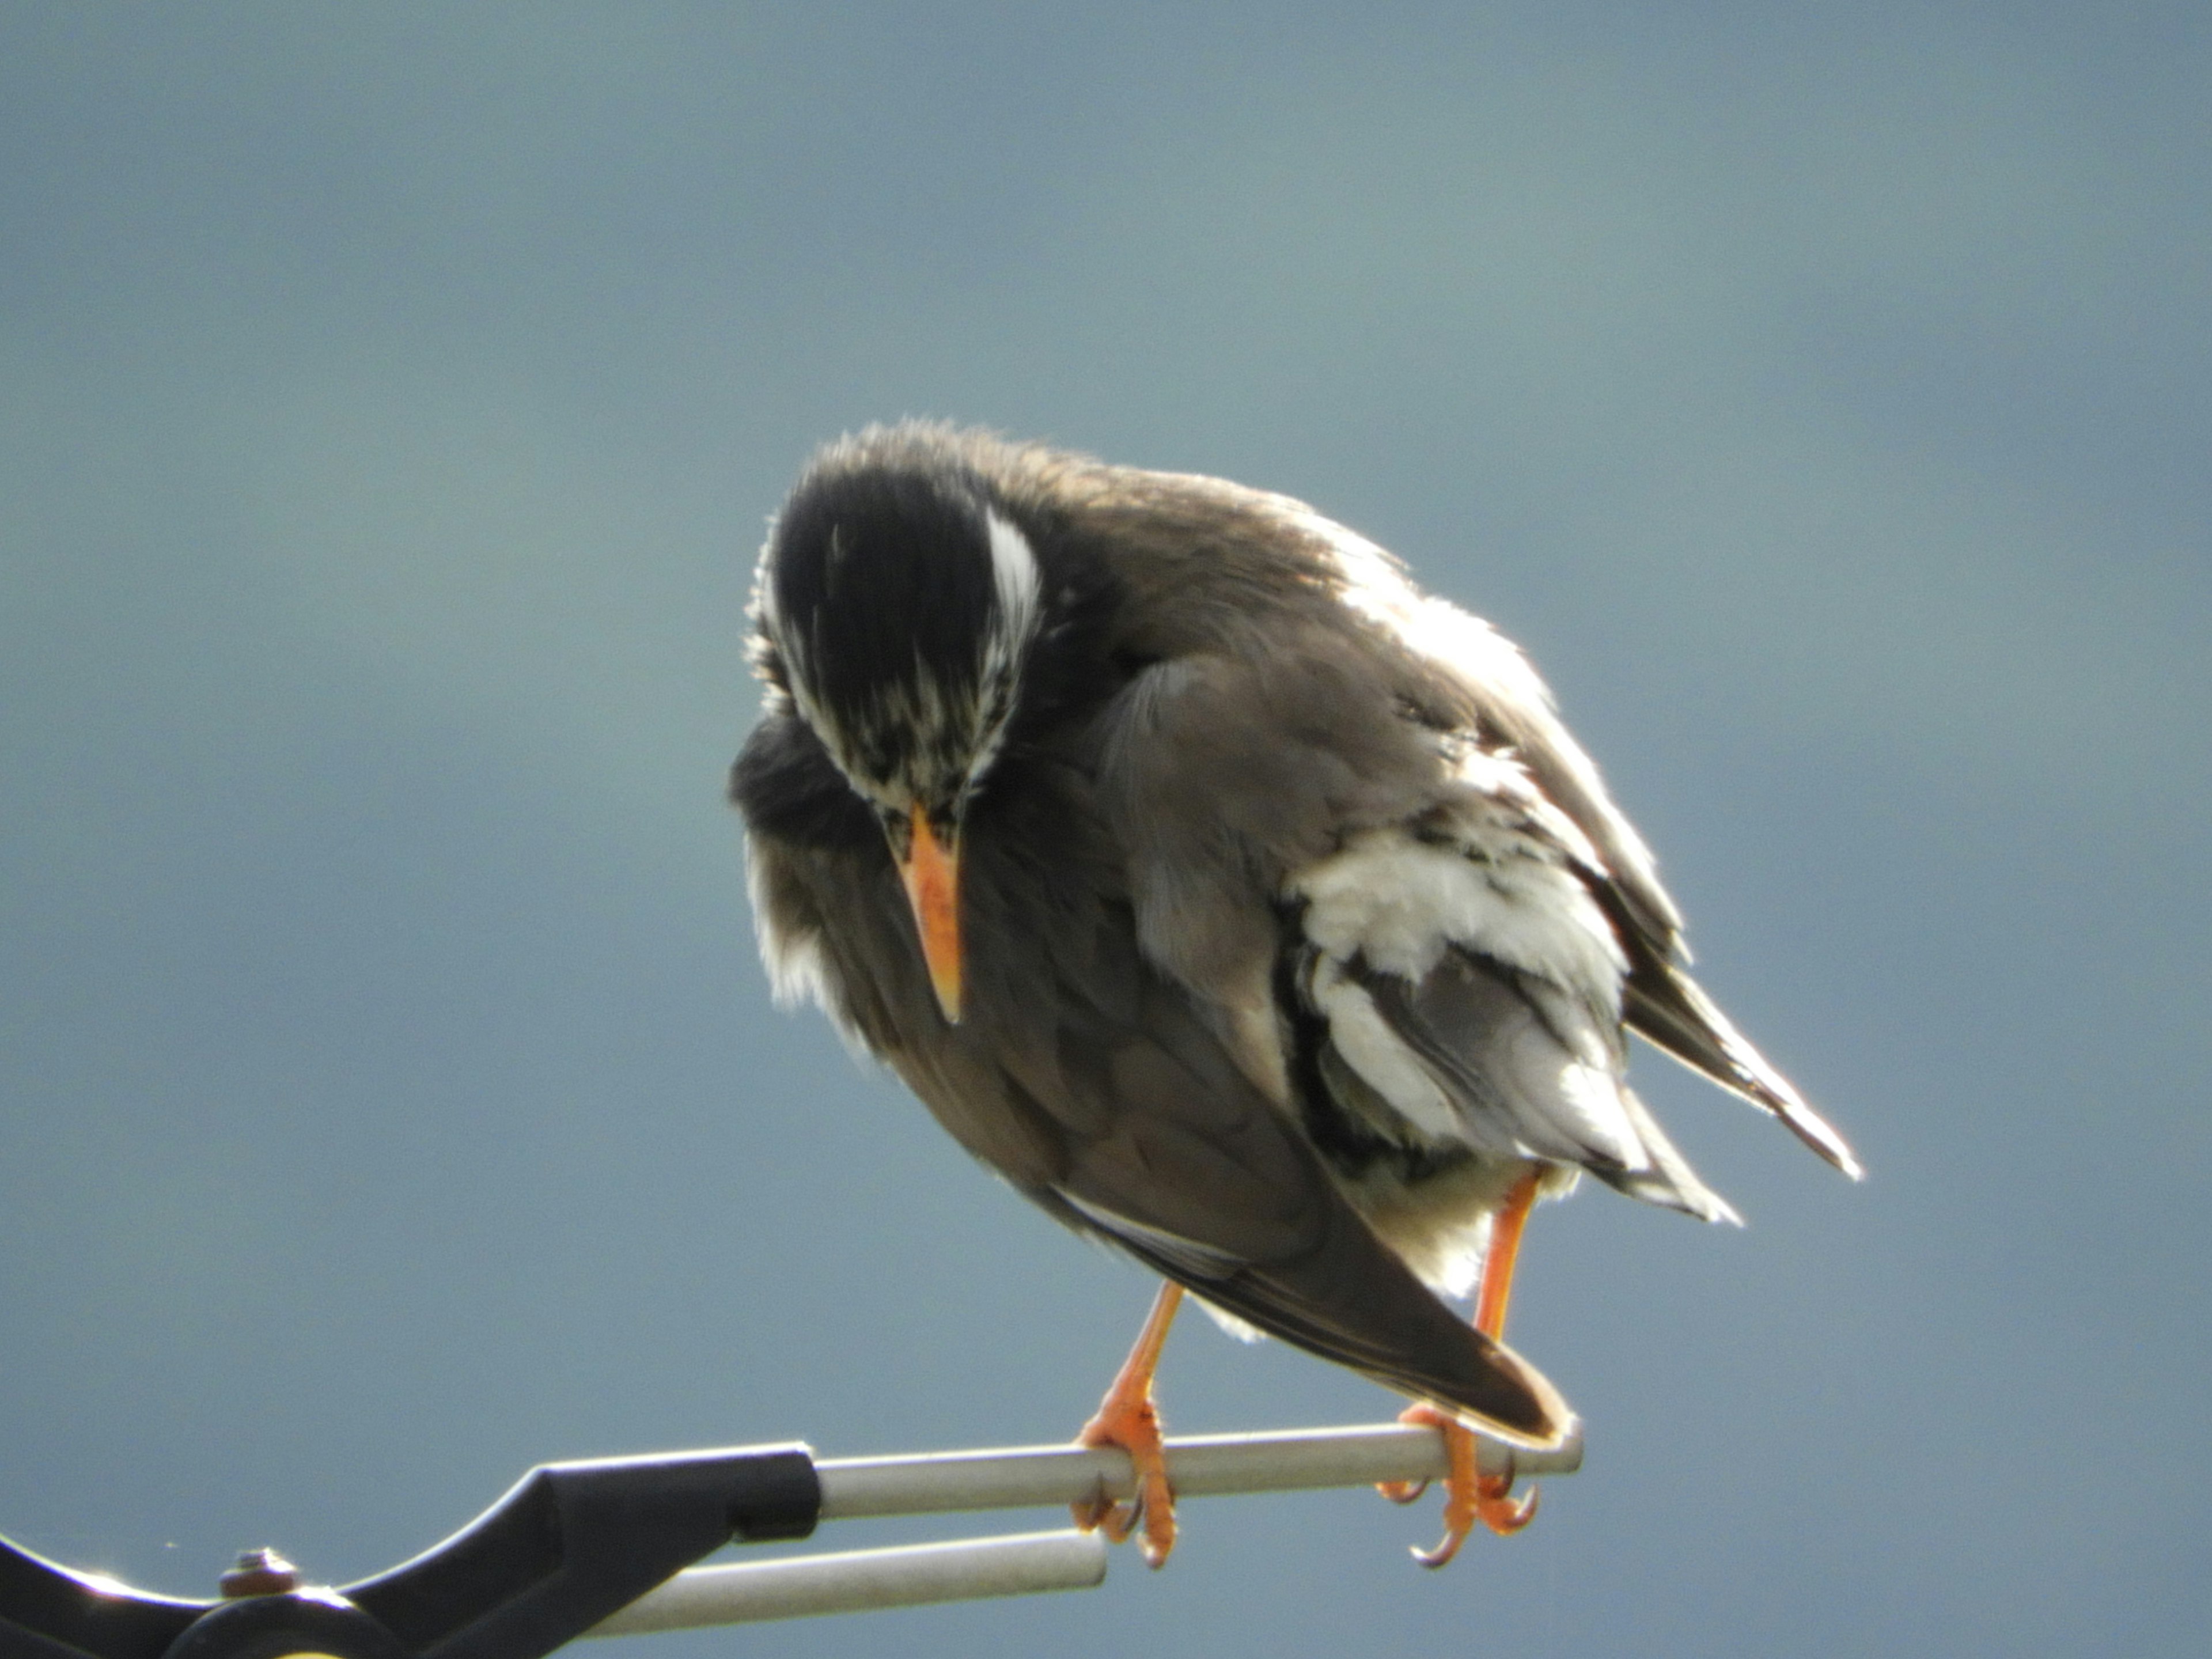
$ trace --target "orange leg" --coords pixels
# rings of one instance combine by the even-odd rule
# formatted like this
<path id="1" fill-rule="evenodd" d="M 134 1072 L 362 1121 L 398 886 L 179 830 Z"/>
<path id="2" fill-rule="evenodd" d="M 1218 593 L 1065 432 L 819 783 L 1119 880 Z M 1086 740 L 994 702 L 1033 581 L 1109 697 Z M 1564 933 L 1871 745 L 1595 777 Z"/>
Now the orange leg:
<path id="1" fill-rule="evenodd" d="M 1444 1437 L 1449 1459 L 1444 1538 L 1433 1551 L 1413 1551 L 1423 1565 L 1439 1569 L 1453 1558 L 1477 1521 L 1501 1536 L 1519 1531 L 1533 1520 L 1538 1501 L 1534 1488 L 1518 1504 L 1510 1498 L 1511 1475 L 1484 1475 L 1478 1471 L 1475 1436 L 1448 1412 L 1422 1401 L 1407 1407 L 1399 1420 L 1437 1428 Z M 1492 1220 L 1473 1324 L 1492 1340 L 1502 1340 L 1520 1242 L 1536 1196 L 1537 1179 L 1533 1173 L 1518 1182 Z M 1389 1483 L 1379 1489 L 1395 1502 L 1407 1503 L 1419 1498 L 1427 1483 Z"/>
<path id="2" fill-rule="evenodd" d="M 1170 1281 L 1163 1285 L 1133 1348 L 1095 1413 L 1079 1433 L 1078 1443 L 1091 1447 L 1117 1446 L 1129 1453 L 1136 1477 L 1136 1496 L 1127 1504 L 1115 1504 L 1102 1495 L 1071 1506 L 1077 1526 L 1086 1531 L 1103 1528 L 1110 1541 L 1121 1543 L 1141 1522 L 1140 1549 L 1149 1567 L 1164 1566 L 1176 1540 L 1174 1496 L 1167 1477 L 1158 1413 L 1152 1395 L 1152 1384 L 1166 1338 L 1183 1293 L 1182 1285 Z"/>

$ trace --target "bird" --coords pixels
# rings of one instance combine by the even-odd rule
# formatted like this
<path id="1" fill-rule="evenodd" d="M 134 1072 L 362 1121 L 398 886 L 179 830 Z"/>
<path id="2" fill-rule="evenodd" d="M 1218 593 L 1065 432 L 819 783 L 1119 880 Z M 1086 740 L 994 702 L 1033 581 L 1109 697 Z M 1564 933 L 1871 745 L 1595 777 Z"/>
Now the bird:
<path id="1" fill-rule="evenodd" d="M 748 641 L 763 704 L 731 772 L 762 958 L 780 1004 L 817 1003 L 852 1042 L 888 1065 L 965 1150 L 1058 1221 L 1138 1261 L 1164 1281 L 1137 1343 L 1079 1440 L 1129 1450 L 1136 1498 L 1076 1504 L 1076 1519 L 1164 1562 L 1176 1530 L 1152 1382 L 1184 1291 L 1240 1334 L 1269 1334 L 1410 1397 L 1404 1419 L 1438 1427 L 1448 1445 L 1444 1540 L 1416 1558 L 1441 1566 L 1478 1522 L 1503 1534 L 1528 1524 L 1534 1501 L 1475 1467 L 1474 1428 L 1519 1446 L 1558 1447 L 1580 1429 L 1561 1391 L 1502 1339 L 1516 1249 L 1530 1208 L 1589 1176 L 1627 1195 L 1709 1221 L 1735 1221 L 1625 1080 L 1631 1032 L 1775 1118 L 1846 1176 L 1862 1174 L 1850 1148 L 1689 976 L 1680 911 L 1525 656 L 1486 622 L 1418 588 L 1392 555 L 1298 500 L 1210 477 L 1143 470 L 942 422 L 909 420 L 854 431 L 816 450 L 774 518 L 756 569 Z"/>

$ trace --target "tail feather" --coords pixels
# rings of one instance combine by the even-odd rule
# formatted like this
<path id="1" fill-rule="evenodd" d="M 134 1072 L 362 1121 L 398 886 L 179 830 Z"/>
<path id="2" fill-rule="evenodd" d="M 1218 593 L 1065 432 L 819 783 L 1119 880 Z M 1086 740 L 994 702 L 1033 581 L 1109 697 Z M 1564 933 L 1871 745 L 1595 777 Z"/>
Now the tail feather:
<path id="1" fill-rule="evenodd" d="M 1554 1385 L 1520 1355 L 1474 1329 L 1435 1297 L 1347 1206 L 1311 1249 L 1291 1261 L 1242 1264 L 1219 1275 L 1195 1272 L 1189 1256 L 1162 1251 L 1151 1240 L 1119 1234 L 1115 1242 L 1206 1300 L 1267 1333 L 1405 1394 L 1464 1414 L 1503 1439 L 1546 1449 L 1563 1444 L 1577 1427 L 1576 1415 Z"/>
<path id="2" fill-rule="evenodd" d="M 1636 963 L 1625 988 L 1625 1017 L 1629 1027 L 1679 1060 L 1777 1117 L 1824 1159 L 1853 1180 L 1862 1179 L 1864 1171 L 1848 1144 L 1733 1024 L 1702 988 L 1682 970 L 1644 952 Z"/>

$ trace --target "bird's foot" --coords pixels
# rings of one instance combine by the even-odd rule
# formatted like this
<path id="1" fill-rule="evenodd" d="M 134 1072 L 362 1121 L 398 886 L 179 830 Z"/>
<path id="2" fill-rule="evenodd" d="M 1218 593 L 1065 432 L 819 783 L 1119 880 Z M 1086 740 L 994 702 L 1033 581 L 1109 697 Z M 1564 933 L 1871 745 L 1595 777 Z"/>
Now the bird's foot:
<path id="1" fill-rule="evenodd" d="M 1135 1477 L 1135 1497 L 1126 1503 L 1116 1503 L 1103 1495 L 1071 1505 L 1076 1525 L 1085 1531 L 1102 1529 L 1111 1542 L 1121 1543 L 1140 1528 L 1139 1547 L 1147 1565 L 1156 1570 L 1164 1565 L 1177 1537 L 1173 1492 L 1168 1479 L 1158 1414 L 1148 1389 L 1131 1399 L 1117 1389 L 1109 1393 L 1097 1412 L 1079 1433 L 1078 1443 L 1089 1447 L 1118 1446 L 1130 1455 Z"/>
<path id="2" fill-rule="evenodd" d="M 1484 1475 L 1478 1468 L 1476 1436 L 1450 1414 L 1426 1403 L 1416 1403 L 1400 1414 L 1401 1422 L 1437 1428 L 1443 1437 L 1449 1462 L 1444 1512 L 1446 1535 L 1432 1551 L 1412 1550 L 1414 1558 L 1427 1568 L 1441 1568 L 1449 1562 L 1478 1522 L 1502 1536 L 1520 1531 L 1534 1518 L 1539 1495 L 1534 1487 L 1517 1502 L 1511 1496 L 1512 1476 Z M 1416 1500 L 1429 1485 L 1425 1481 L 1385 1483 L 1377 1487 L 1391 1501 L 1404 1504 Z"/>

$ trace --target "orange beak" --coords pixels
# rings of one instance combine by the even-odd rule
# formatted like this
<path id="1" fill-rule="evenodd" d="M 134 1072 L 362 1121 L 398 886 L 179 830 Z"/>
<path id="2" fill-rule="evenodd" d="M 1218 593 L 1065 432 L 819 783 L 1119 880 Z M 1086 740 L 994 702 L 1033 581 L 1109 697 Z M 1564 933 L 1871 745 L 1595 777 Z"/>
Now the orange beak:
<path id="1" fill-rule="evenodd" d="M 961 1016 L 962 963 L 958 904 L 957 842 L 949 845 L 939 842 L 921 806 L 912 808 L 910 842 L 906 854 L 896 860 L 915 918 L 924 957 L 935 997 L 948 1024 L 957 1024 Z"/>

